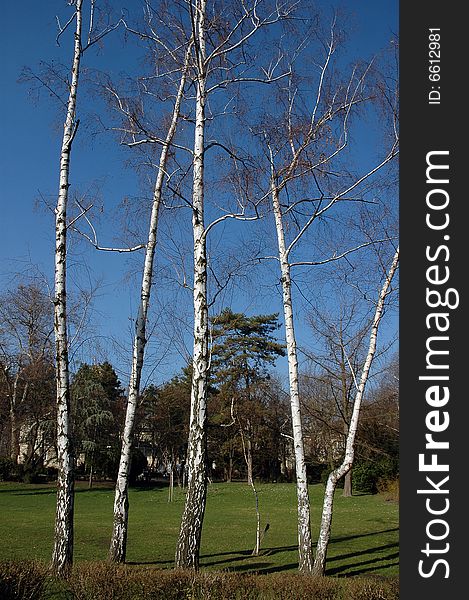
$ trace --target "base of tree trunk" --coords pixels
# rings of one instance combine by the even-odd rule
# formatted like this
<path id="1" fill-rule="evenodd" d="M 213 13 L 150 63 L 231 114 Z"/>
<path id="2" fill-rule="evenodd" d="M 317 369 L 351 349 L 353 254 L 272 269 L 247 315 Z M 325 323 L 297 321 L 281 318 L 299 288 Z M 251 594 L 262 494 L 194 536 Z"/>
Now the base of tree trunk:
<path id="1" fill-rule="evenodd" d="M 343 498 L 344 497 L 352 497 L 352 472 L 351 470 L 345 475 L 344 480 Z"/>

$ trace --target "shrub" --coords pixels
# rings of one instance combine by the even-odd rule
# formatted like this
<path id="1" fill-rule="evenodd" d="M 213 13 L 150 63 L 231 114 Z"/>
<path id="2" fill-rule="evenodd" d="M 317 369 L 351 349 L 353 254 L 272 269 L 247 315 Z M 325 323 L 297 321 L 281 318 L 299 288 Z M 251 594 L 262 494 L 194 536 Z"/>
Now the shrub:
<path id="1" fill-rule="evenodd" d="M 56 481 L 58 476 L 58 469 L 59 468 L 50 466 L 45 469 L 45 471 L 48 481 Z"/>
<path id="2" fill-rule="evenodd" d="M 268 575 L 239 574 L 232 572 L 200 572 L 195 575 L 192 571 L 178 570 L 159 570 L 148 567 L 141 567 L 103 563 L 83 563 L 74 568 L 69 583 L 74 600 L 322 600 L 398 600 L 398 579 L 354 578 L 341 579 L 326 577 L 312 577 L 295 573 L 280 573 Z"/>
<path id="3" fill-rule="evenodd" d="M 8 457 L 0 456 L 0 481 L 6 481 L 10 480 L 13 476 L 15 465 L 14 461 Z"/>
<path id="4" fill-rule="evenodd" d="M 134 566 L 101 562 L 80 563 L 74 566 L 68 580 L 58 580 L 48 576 L 46 567 L 40 563 L 4 561 L 0 563 L 0 599 L 5 600 L 70 600 L 172 600 L 399 600 L 398 578 L 376 577 L 353 577 L 349 578 L 313 577 L 296 573 L 278 573 L 266 575 L 244 574 L 233 572 L 195 572 L 184 570 L 161 570 L 148 566 Z"/>
<path id="5" fill-rule="evenodd" d="M 308 599 L 315 600 L 337 600 L 341 598 L 341 590 L 342 586 L 340 580 L 334 578 L 320 577 L 312 577 L 307 575 L 278 573 L 270 576 L 257 578 L 259 594 L 256 598 L 262 598 L 262 600 L 304 600 Z"/>
<path id="6" fill-rule="evenodd" d="M 15 561 L 0 561 L 0 598 L 3 600 L 38 600 L 43 597 L 46 581 L 46 576 L 47 572 L 45 566 L 35 562 L 29 561 L 13 562 Z"/>
<path id="7" fill-rule="evenodd" d="M 395 479 L 380 479 L 377 485 L 379 494 L 380 492 L 387 501 L 399 502 L 399 478 Z"/>
<path id="8" fill-rule="evenodd" d="M 380 476 L 376 463 L 366 462 L 355 465 L 353 469 L 353 485 L 355 490 L 365 493 L 375 494 L 377 491 L 377 483 Z"/>
<path id="9" fill-rule="evenodd" d="M 29 463 L 24 463 L 16 465 L 15 469 L 12 474 L 12 479 L 28 484 L 44 483 L 50 480 L 47 471 L 43 467 Z"/>
<path id="10" fill-rule="evenodd" d="M 194 575 L 190 572 L 174 570 L 161 571 L 150 568 L 134 567 L 97 562 L 99 563 L 83 563 L 74 567 L 69 584 L 76 600 L 182 600 L 192 598 L 193 581 Z"/>
<path id="11" fill-rule="evenodd" d="M 377 493 L 380 485 L 384 486 L 386 481 L 391 481 L 396 479 L 398 472 L 398 465 L 397 460 L 389 458 L 383 458 L 377 461 L 371 461 L 361 462 L 353 466 L 353 484 L 355 489 L 364 493 Z"/>
<path id="12" fill-rule="evenodd" d="M 399 600 L 399 583 L 397 578 L 371 578 L 353 578 L 347 579 L 345 599 L 349 600 Z"/>

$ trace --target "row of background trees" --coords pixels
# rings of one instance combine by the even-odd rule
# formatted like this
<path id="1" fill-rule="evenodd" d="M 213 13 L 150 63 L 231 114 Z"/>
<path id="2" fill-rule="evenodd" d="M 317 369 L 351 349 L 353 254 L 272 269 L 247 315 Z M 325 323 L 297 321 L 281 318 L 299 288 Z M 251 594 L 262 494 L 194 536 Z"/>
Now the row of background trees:
<path id="1" fill-rule="evenodd" d="M 209 400 L 208 453 L 211 480 L 232 480 L 294 481 L 289 401 L 284 379 L 275 367 L 276 359 L 286 352 L 278 337 L 278 315 L 246 315 L 226 309 L 212 319 L 212 358 Z M 35 284 L 22 284 L 16 289 L 2 295 L 0 305 L 3 326 L 1 331 L 0 434 L 3 478 L 36 481 L 55 478 L 57 472 L 55 379 L 52 348 L 53 315 L 50 297 Z M 354 386 L 350 370 L 342 359 L 345 346 L 349 359 L 358 366 L 363 358 L 363 332 L 355 329 L 350 339 L 344 340 L 345 328 L 342 322 L 341 336 L 324 335 L 324 353 L 305 363 L 301 379 L 308 478 L 310 482 L 320 482 L 341 458 L 350 417 Z M 77 476 L 88 479 L 91 488 L 94 479 L 116 479 L 126 403 L 126 392 L 110 362 L 81 364 L 73 374 L 71 383 L 73 444 Z M 139 399 L 135 426 L 134 457 L 131 481 L 169 479 L 171 473 L 179 485 L 184 485 L 190 406 L 191 369 L 190 364 L 170 380 L 160 385 L 150 384 L 143 389 Z M 375 491 L 378 479 L 391 479 L 397 475 L 398 441 L 398 385 L 397 365 L 394 358 L 376 376 L 376 381 L 362 415 L 358 441 L 358 468 L 356 481 L 359 491 Z M 344 494 L 351 494 L 351 477 L 347 477 Z"/>

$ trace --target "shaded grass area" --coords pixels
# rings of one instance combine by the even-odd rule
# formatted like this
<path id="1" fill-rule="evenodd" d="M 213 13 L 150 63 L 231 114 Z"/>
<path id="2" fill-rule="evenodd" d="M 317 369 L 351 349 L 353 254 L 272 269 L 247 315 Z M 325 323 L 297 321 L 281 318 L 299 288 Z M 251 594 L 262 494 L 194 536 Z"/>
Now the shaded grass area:
<path id="1" fill-rule="evenodd" d="M 260 557 L 250 556 L 255 542 L 255 512 L 252 491 L 245 483 L 213 484 L 209 486 L 201 550 L 201 567 L 208 571 L 232 571 L 236 573 L 272 574 L 297 570 L 296 491 L 294 484 L 266 484 L 258 486 L 262 526 L 268 521 L 270 526 L 263 542 Z M 325 574 L 335 576 L 368 575 L 398 575 L 398 506 L 378 496 L 366 495 L 343 498 L 339 489 L 336 497 L 332 536 Z M 55 486 L 0 483 L 0 559 L 49 561 L 52 551 L 55 498 Z M 168 503 L 167 487 L 156 486 L 130 489 L 130 516 L 127 559 L 128 564 L 155 569 L 170 568 L 174 565 L 174 553 L 184 500 L 184 492 L 176 488 L 173 503 Z M 75 561 L 101 561 L 107 558 L 112 521 L 113 485 L 103 484 L 89 491 L 85 482 L 77 483 L 75 533 Z M 312 514 L 313 540 L 317 537 L 324 487 L 319 484 L 310 487 Z"/>

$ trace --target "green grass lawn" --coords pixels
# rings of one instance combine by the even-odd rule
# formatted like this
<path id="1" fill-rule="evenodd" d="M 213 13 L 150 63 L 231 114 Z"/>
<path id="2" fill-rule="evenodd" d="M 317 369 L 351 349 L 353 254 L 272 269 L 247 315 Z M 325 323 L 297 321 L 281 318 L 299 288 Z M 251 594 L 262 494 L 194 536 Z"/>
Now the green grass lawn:
<path id="1" fill-rule="evenodd" d="M 201 566 L 208 569 L 266 573 L 297 569 L 296 532 L 296 492 L 294 484 L 263 484 L 258 486 L 262 526 L 268 521 L 270 526 L 263 542 L 260 557 L 251 557 L 255 541 L 255 515 L 254 498 L 251 488 L 244 483 L 214 484 L 209 486 L 201 550 Z M 378 574 L 395 576 L 398 572 L 398 506 L 377 495 L 358 495 L 351 498 L 342 498 L 340 489 L 336 495 L 333 528 L 327 563 L 327 575 L 339 576 Z M 48 561 L 51 557 L 55 504 L 55 486 L 12 483 L 0 483 L 0 559 L 36 559 Z M 144 564 L 162 568 L 173 566 L 174 553 L 184 498 L 182 490 L 176 488 L 173 503 L 168 503 L 167 487 L 130 489 L 130 516 L 127 561 L 132 564 Z M 90 491 L 85 482 L 76 485 L 75 560 L 106 560 L 112 521 L 113 491 L 111 486 L 102 485 Z M 317 538 L 324 486 L 320 484 L 310 487 L 313 539 Z"/>

